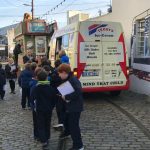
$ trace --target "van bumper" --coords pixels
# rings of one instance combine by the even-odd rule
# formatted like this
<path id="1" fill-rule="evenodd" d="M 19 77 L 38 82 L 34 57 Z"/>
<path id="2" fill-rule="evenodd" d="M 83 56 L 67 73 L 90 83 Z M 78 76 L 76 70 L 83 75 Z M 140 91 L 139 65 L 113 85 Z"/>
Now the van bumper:
<path id="1" fill-rule="evenodd" d="M 82 88 L 82 91 L 85 92 L 105 92 L 114 91 L 127 90 L 129 89 L 129 80 L 128 80 L 125 86 L 119 86 L 105 87 L 94 87 Z"/>

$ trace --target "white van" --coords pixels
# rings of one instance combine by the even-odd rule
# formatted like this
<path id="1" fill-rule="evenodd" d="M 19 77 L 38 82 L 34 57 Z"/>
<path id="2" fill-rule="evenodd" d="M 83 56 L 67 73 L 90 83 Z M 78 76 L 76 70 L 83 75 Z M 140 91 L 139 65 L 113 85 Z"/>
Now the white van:
<path id="1" fill-rule="evenodd" d="M 112 91 L 112 93 L 118 95 L 121 90 L 127 90 L 129 86 L 128 66 L 127 57 L 127 51 L 125 46 L 124 35 L 122 27 L 120 23 L 114 22 L 92 21 L 84 21 L 72 24 L 71 24 L 61 29 L 56 31 L 52 37 L 50 43 L 50 58 L 53 63 L 58 58 L 57 53 L 58 55 L 59 50 L 65 50 L 67 55 L 69 56 L 70 61 L 70 65 L 75 74 L 79 79 L 82 83 L 83 91 L 87 92 L 108 91 Z"/>

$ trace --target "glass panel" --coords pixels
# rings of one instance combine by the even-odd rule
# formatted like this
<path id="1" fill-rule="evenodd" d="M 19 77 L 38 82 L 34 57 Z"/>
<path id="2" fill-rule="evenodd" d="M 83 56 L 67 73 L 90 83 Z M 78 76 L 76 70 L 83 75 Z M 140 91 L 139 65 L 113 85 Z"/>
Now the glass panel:
<path id="1" fill-rule="evenodd" d="M 145 56 L 150 56 L 150 41 L 149 36 L 145 36 L 144 41 L 144 46 Z"/>
<path id="2" fill-rule="evenodd" d="M 74 42 L 74 33 L 71 33 L 69 37 L 69 47 L 72 48 L 73 48 L 74 44 L 73 46 Z"/>
<path id="3" fill-rule="evenodd" d="M 62 38 L 62 47 L 63 49 L 68 48 L 69 44 L 69 35 L 67 34 L 68 35 L 64 35 Z"/>

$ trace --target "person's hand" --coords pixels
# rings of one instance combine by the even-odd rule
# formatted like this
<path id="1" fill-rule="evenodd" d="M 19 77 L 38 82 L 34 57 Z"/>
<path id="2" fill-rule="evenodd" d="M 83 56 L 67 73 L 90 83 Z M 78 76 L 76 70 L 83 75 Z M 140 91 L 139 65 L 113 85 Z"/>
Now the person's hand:
<path id="1" fill-rule="evenodd" d="M 62 98 L 65 102 L 65 96 L 62 96 Z"/>

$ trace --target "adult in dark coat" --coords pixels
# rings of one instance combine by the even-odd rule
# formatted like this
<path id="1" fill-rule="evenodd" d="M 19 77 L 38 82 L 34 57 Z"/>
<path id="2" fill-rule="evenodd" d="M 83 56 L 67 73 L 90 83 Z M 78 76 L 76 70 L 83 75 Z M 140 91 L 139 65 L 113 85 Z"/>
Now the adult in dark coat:
<path id="1" fill-rule="evenodd" d="M 14 57 L 14 61 L 16 65 L 17 67 L 18 65 L 18 56 L 21 52 L 21 45 L 20 44 L 16 44 L 16 45 L 13 51 Z"/>
<path id="2" fill-rule="evenodd" d="M 6 75 L 5 71 L 2 67 L 2 64 L 0 64 L 0 97 L 1 95 L 0 99 L 1 97 L 2 101 L 5 95 L 5 90 L 4 86 L 6 85 Z"/>
<path id="3" fill-rule="evenodd" d="M 11 92 L 11 93 L 15 94 L 15 81 L 17 77 L 17 68 L 15 64 L 14 63 L 14 62 L 13 58 L 9 58 L 9 63 L 5 66 L 6 76 L 9 81 Z"/>
<path id="4" fill-rule="evenodd" d="M 34 58 L 31 50 L 27 50 L 26 54 L 23 58 L 23 62 L 24 64 L 30 61 L 35 62 L 35 58 Z"/>

